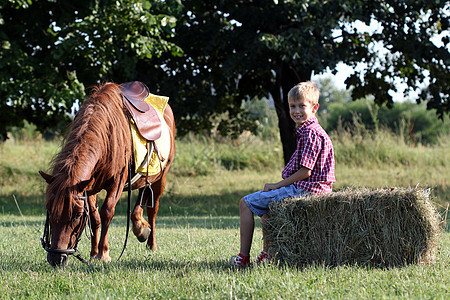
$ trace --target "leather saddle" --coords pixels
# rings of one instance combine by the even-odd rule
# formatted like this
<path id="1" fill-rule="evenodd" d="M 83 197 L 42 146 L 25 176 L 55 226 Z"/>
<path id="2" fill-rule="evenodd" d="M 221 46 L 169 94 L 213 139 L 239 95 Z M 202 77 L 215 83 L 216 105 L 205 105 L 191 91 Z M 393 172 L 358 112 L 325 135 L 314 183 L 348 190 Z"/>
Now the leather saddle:
<path id="1" fill-rule="evenodd" d="M 122 93 L 123 103 L 131 115 L 140 134 L 148 141 L 154 141 L 161 137 L 162 130 L 162 123 L 154 107 L 146 102 L 144 101 L 150 94 L 148 87 L 144 83 L 137 81 L 122 83 L 119 87 Z"/>

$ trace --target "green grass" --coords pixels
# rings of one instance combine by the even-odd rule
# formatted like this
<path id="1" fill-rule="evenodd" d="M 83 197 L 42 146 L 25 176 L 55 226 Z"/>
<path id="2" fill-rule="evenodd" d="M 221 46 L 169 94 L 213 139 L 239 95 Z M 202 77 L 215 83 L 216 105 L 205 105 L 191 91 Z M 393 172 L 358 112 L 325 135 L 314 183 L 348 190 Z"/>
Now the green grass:
<path id="1" fill-rule="evenodd" d="M 85 266 L 72 257 L 65 269 L 54 269 L 45 262 L 45 251 L 41 249 L 38 241 L 44 220 L 38 216 L 14 217 L 4 214 L 0 219 L 2 238 L 0 244 L 0 281 L 1 299 L 17 298 L 38 299 L 46 298 L 71 299 L 120 299 L 126 298 L 189 299 L 238 299 L 253 298 L 257 299 L 296 298 L 374 299 L 385 298 L 445 299 L 450 295 L 449 250 L 450 241 L 448 232 L 444 235 L 443 248 L 435 264 L 422 266 L 414 265 L 402 268 L 384 269 L 374 269 L 355 266 L 342 266 L 335 268 L 312 266 L 301 270 L 270 265 L 235 271 L 229 268 L 227 260 L 238 249 L 238 217 L 222 217 L 168 216 L 158 218 L 158 236 L 159 251 L 155 253 L 149 251 L 134 238 L 130 239 L 127 249 L 121 261 L 115 261 L 120 253 L 125 232 L 125 217 L 115 217 L 110 231 L 112 264 L 95 263 Z M 253 256 L 261 246 L 261 235 L 258 227 L 254 241 Z M 88 255 L 88 240 L 84 237 L 80 245 L 84 256 Z"/>
<path id="2" fill-rule="evenodd" d="M 238 299 L 317 298 L 350 299 L 354 298 L 446 299 L 450 298 L 450 234 L 447 229 L 443 236 L 440 252 L 434 265 L 411 265 L 403 268 L 381 269 L 347 266 L 332 268 L 319 266 L 297 269 L 270 265 L 235 271 L 229 268 L 228 258 L 237 253 L 239 246 L 238 200 L 244 195 L 262 188 L 264 183 L 279 180 L 282 167 L 281 146 L 277 140 L 265 141 L 252 137 L 236 142 L 216 143 L 210 139 L 191 136 L 177 141 L 177 157 L 170 173 L 157 220 L 158 253 L 149 252 L 131 233 L 126 251 L 121 261 L 115 262 L 122 248 L 126 230 L 125 195 L 121 199 L 111 226 L 110 237 L 112 264 L 96 263 L 86 266 L 71 256 L 68 267 L 53 269 L 46 261 L 46 253 L 40 245 L 46 212 L 43 207 L 45 184 L 36 171 L 46 170 L 52 155 L 58 151 L 58 143 L 41 141 L 21 142 L 8 141 L 0 146 L 0 299 L 105 299 L 142 298 L 173 299 Z M 336 152 L 336 190 L 350 186 L 382 187 L 387 186 L 428 186 L 433 188 L 433 199 L 442 213 L 449 203 L 449 139 L 442 138 L 439 144 L 427 146 L 406 144 L 403 138 L 385 132 L 349 134 L 342 132 L 332 135 Z M 251 255 L 255 256 L 262 246 L 260 223 L 258 218 Z M 89 241 L 84 236 L 78 246 L 85 258 L 89 253 Z"/>

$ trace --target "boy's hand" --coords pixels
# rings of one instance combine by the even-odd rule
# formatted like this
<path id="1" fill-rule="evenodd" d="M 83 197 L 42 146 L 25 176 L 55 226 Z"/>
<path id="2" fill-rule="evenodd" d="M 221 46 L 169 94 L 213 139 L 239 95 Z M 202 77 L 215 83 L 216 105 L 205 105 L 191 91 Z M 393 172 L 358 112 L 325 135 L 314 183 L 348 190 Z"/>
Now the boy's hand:
<path id="1" fill-rule="evenodd" d="M 263 190 L 265 192 L 272 190 L 274 190 L 278 188 L 277 184 L 274 184 L 266 183 Z"/>

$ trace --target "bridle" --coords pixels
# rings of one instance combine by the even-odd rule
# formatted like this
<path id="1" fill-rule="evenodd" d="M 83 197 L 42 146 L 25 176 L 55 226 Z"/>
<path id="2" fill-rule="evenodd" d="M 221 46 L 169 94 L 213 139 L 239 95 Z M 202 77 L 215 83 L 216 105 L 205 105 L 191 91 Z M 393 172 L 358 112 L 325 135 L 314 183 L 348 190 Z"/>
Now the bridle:
<path id="1" fill-rule="evenodd" d="M 86 235 L 89 239 L 93 236 L 91 225 L 88 203 L 88 196 L 86 190 L 82 196 L 78 196 L 78 199 L 83 200 L 84 204 L 84 209 L 82 219 L 81 227 L 77 235 L 75 244 L 73 248 L 69 249 L 51 249 L 51 245 L 50 222 L 49 212 L 47 209 L 47 215 L 45 224 L 43 237 L 41 238 L 41 242 L 42 246 L 47 252 L 56 254 L 60 254 L 73 255 L 83 263 L 87 263 L 89 262 L 82 257 L 80 252 L 77 247 L 82 235 L 82 231 L 86 229 Z M 89 233 L 87 232 L 89 229 Z M 88 225 L 88 227 L 85 226 Z"/>

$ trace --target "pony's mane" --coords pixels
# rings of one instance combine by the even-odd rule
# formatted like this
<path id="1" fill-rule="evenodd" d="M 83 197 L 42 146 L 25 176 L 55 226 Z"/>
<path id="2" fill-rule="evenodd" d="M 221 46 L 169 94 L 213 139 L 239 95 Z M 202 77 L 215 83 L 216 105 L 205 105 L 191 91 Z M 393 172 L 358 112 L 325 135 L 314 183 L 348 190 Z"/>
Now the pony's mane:
<path id="1" fill-rule="evenodd" d="M 111 83 L 106 83 L 93 88 L 93 93 L 82 105 L 74 120 L 71 124 L 64 139 L 61 152 L 55 156 L 52 162 L 53 169 L 52 173 L 54 180 L 47 186 L 46 197 L 47 201 L 46 205 L 52 216 L 60 217 L 63 211 L 68 213 L 70 218 L 72 211 L 72 206 L 70 202 L 70 193 L 78 192 L 77 185 L 80 181 L 93 179 L 94 174 L 96 181 L 101 180 L 105 181 L 120 173 L 127 161 L 127 157 L 131 150 L 131 143 L 127 118 L 123 112 L 124 108 L 121 97 L 120 91 L 117 84 Z"/>

